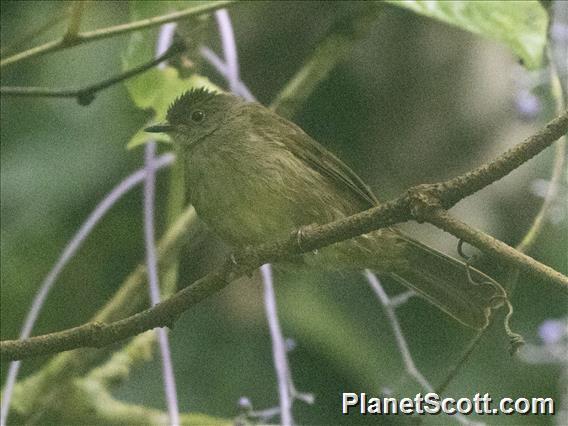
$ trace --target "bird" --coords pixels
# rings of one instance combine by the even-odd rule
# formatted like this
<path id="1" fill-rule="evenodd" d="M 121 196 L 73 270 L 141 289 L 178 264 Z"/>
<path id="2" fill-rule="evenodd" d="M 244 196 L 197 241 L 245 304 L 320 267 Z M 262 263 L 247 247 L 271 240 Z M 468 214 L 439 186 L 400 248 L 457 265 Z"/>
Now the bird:
<path id="1" fill-rule="evenodd" d="M 189 201 L 194 207 L 198 216 L 221 240 L 234 249 L 245 248 L 286 238 L 295 230 L 331 222 L 380 205 L 378 198 L 354 171 L 295 124 L 259 103 L 246 101 L 232 94 L 200 88 L 184 92 L 169 106 L 165 122 L 146 127 L 147 132 L 168 134 L 175 145 L 178 158 L 184 165 L 185 185 Z M 299 267 L 329 270 L 370 270 L 392 277 L 464 325 L 477 330 L 487 328 L 492 312 L 499 304 L 499 286 L 491 277 L 463 262 L 440 252 L 414 239 L 395 227 L 381 229 L 304 254 L 293 263 Z"/>

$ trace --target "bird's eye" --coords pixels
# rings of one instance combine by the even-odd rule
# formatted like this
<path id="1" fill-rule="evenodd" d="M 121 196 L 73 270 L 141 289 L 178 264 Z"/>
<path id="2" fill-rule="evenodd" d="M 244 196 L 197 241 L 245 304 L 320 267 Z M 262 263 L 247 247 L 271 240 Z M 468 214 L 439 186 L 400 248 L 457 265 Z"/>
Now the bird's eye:
<path id="1" fill-rule="evenodd" d="M 199 110 L 198 110 L 191 112 L 191 120 L 195 122 L 200 122 L 204 119 L 205 115 L 203 111 Z"/>

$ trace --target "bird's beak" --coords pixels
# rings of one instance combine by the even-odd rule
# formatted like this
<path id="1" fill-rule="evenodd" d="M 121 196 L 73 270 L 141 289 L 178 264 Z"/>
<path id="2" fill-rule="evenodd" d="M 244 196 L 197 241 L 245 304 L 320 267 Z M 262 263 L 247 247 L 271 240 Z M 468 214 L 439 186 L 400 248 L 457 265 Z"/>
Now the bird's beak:
<path id="1" fill-rule="evenodd" d="M 168 123 L 160 123 L 148 127 L 144 129 L 146 131 L 144 132 L 157 133 L 166 133 L 170 132 L 174 130 L 174 126 Z"/>

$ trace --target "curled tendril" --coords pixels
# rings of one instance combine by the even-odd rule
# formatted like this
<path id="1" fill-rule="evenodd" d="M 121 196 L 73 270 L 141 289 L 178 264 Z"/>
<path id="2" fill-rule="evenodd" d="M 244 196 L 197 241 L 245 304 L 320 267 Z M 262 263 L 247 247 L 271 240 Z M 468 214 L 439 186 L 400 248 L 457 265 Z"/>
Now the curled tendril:
<path id="1" fill-rule="evenodd" d="M 471 263 L 475 260 L 476 256 L 467 256 L 463 251 L 463 245 L 464 241 L 460 239 L 458 243 L 458 252 L 461 257 L 465 259 L 465 264 L 467 277 L 470 284 L 478 286 L 481 285 L 490 285 L 499 293 L 490 300 L 491 308 L 496 309 L 504 304 L 507 308 L 508 311 L 504 319 L 504 328 L 506 333 L 509 338 L 509 352 L 513 357 L 525 343 L 524 338 L 520 334 L 513 331 L 510 326 L 510 321 L 514 311 L 513 306 L 510 301 L 507 293 L 504 287 L 498 282 L 492 279 L 479 282 L 474 280 L 471 274 Z"/>
<path id="2" fill-rule="evenodd" d="M 457 249 L 458 253 L 464 260 L 468 261 L 472 258 L 471 257 L 465 254 L 463 250 L 464 239 L 460 239 L 458 240 Z"/>
<path id="3" fill-rule="evenodd" d="M 505 330 L 510 340 L 509 343 L 509 352 L 512 357 L 517 354 L 519 350 L 525 343 L 523 336 L 518 333 L 512 331 L 510 327 L 510 319 L 512 316 L 514 311 L 512 305 L 507 298 L 505 301 L 508 311 L 504 321 Z"/>

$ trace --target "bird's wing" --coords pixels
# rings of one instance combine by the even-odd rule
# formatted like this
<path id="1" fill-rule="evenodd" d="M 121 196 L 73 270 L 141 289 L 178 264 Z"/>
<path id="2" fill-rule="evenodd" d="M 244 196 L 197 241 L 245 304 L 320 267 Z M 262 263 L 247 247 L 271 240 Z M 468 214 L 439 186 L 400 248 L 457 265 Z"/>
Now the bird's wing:
<path id="1" fill-rule="evenodd" d="M 281 135 L 285 133 L 287 137 L 281 139 L 290 151 L 298 158 L 307 163 L 309 167 L 318 171 L 346 189 L 360 199 L 363 208 L 370 208 L 378 204 L 377 198 L 359 176 L 344 163 L 308 135 L 299 127 L 287 120 L 275 114 L 274 115 L 278 120 L 280 128 L 273 130 Z"/>

